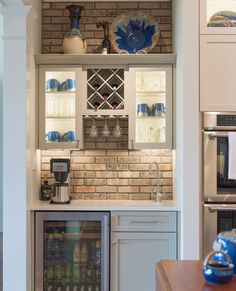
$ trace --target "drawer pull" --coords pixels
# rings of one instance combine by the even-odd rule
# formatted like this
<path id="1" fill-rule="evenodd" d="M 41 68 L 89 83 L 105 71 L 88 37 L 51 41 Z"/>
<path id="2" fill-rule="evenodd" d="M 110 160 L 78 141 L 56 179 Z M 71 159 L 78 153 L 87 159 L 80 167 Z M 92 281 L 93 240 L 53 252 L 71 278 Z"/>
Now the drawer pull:
<path id="1" fill-rule="evenodd" d="M 148 221 L 136 220 L 131 220 L 131 224 L 146 224 L 151 223 L 149 224 L 154 224 L 160 222 L 157 220 Z"/>
<path id="2" fill-rule="evenodd" d="M 112 241 L 112 244 L 114 245 L 119 243 L 119 240 L 116 240 Z"/>

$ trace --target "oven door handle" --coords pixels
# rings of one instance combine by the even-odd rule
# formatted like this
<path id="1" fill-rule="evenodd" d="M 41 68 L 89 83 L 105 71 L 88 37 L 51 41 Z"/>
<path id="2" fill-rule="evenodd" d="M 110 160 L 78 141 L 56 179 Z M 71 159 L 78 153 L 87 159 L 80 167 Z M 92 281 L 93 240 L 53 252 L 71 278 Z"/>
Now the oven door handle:
<path id="1" fill-rule="evenodd" d="M 207 133 L 210 140 L 212 140 L 219 137 L 228 137 L 228 132 L 210 132 L 208 133 Z"/>
<path id="2" fill-rule="evenodd" d="M 212 213 L 217 212 L 215 211 L 220 211 L 235 210 L 236 212 L 236 204 L 231 204 L 233 205 L 223 205 L 215 206 L 209 205 L 205 205 L 205 207 L 207 207 L 209 212 Z"/>

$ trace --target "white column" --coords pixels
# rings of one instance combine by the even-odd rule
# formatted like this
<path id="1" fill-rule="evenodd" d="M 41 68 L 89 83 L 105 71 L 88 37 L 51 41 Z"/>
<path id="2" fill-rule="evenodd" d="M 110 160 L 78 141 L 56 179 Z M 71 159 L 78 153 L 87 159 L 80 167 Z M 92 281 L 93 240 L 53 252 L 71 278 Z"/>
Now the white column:
<path id="1" fill-rule="evenodd" d="M 9 6 L 1 7 L 0 12 L 3 16 L 3 108 L 3 229 L 4 233 L 3 244 L 3 267 L 3 291 L 27 291 L 26 277 L 27 263 L 26 237 L 27 233 L 26 224 L 26 82 L 27 78 L 26 73 L 26 27 L 27 15 L 30 8 L 26 6 L 18 6 Z"/>
<path id="2" fill-rule="evenodd" d="M 176 154 L 177 194 L 181 207 L 180 256 L 181 259 L 198 259 L 201 255 L 201 210 L 200 205 L 201 177 L 200 172 L 201 162 L 200 145 L 201 141 L 200 134 L 199 90 L 199 38 L 198 15 L 198 0 L 173 0 L 173 9 L 174 19 L 173 23 L 174 41 L 175 46 L 174 51 L 177 55 L 176 78 L 177 83 L 176 98 Z"/>
<path id="3" fill-rule="evenodd" d="M 3 103 L 3 96 L 2 98 L 3 92 L 2 84 L 3 72 L 3 49 L 2 40 L 0 37 L 0 230 L 2 233 L 3 225 L 3 191 L 2 187 L 3 181 L 2 182 L 3 168 L 2 162 L 3 156 L 3 135 L 2 137 L 3 131 L 3 127 L 2 129 L 3 121 L 3 107 L 2 109 Z M 3 21 L 2 15 L 0 15 L 0 36 L 2 35 Z"/>

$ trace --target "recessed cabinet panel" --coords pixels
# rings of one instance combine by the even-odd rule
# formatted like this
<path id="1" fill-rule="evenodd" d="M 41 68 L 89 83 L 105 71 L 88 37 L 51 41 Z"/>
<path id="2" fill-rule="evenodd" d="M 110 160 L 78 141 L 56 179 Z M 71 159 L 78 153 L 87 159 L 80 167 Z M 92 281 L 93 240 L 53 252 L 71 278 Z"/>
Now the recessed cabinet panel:
<path id="1" fill-rule="evenodd" d="M 128 291 L 133 290 L 137 291 L 150 290 L 155 290 L 155 266 L 158 261 L 164 259 L 177 259 L 176 250 L 176 233 L 147 233 L 141 232 L 137 233 L 123 232 L 112 232 L 112 265 L 113 271 L 111 275 L 111 290 L 116 291 Z"/>
<path id="2" fill-rule="evenodd" d="M 171 127 L 172 113 L 172 68 L 160 68 L 139 68 L 131 70 L 132 78 L 132 82 L 134 87 L 134 91 L 132 95 L 134 95 L 133 101 L 134 117 L 134 125 L 131 134 L 131 148 L 166 148 L 171 147 L 172 141 Z"/>
<path id="3" fill-rule="evenodd" d="M 40 70 L 39 91 L 39 138 L 40 148 L 72 148 L 77 147 L 78 135 L 78 129 L 76 126 L 76 109 L 78 90 L 78 75 L 74 69 L 61 69 L 59 70 L 51 68 L 43 69 Z"/>
<path id="4" fill-rule="evenodd" d="M 201 35 L 200 40 L 200 111 L 232 111 L 236 110 L 236 101 L 235 97 L 236 87 L 235 77 L 236 73 L 236 68 L 234 64 L 236 63 L 236 35 Z"/>
<path id="5" fill-rule="evenodd" d="M 200 33 L 203 34 L 236 34 L 236 0 L 200 0 Z"/>

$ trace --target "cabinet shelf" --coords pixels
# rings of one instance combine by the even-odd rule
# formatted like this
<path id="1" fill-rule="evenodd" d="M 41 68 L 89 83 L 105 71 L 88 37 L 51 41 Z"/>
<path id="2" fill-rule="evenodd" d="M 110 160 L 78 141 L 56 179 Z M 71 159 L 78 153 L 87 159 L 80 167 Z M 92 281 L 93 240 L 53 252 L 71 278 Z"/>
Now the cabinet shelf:
<path id="1" fill-rule="evenodd" d="M 166 118 L 166 116 L 162 117 L 153 116 L 149 116 L 147 117 L 136 117 L 136 120 L 140 120 L 141 121 L 142 120 L 143 121 L 158 120 L 165 120 Z"/>
<path id="2" fill-rule="evenodd" d="M 45 116 L 46 119 L 73 119 L 76 117 L 74 116 Z"/>
<path id="3" fill-rule="evenodd" d="M 149 95 L 153 94 L 151 95 L 156 94 L 166 94 L 166 91 L 136 91 L 136 94 L 144 94 L 148 95 L 151 94 Z M 139 97 L 138 95 L 137 97 Z"/>
<path id="4" fill-rule="evenodd" d="M 76 92 L 74 91 L 45 91 L 45 94 L 48 95 L 69 95 L 67 94 L 71 95 L 75 95 Z"/>

